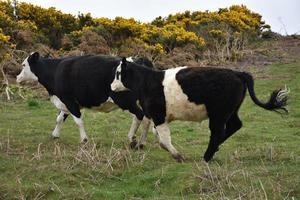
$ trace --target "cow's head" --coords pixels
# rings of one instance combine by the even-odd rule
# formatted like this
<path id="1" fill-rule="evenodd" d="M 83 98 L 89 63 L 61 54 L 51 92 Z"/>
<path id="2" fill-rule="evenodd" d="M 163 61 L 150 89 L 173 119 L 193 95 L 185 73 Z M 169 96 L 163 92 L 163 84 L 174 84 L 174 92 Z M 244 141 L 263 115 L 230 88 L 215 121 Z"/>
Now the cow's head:
<path id="1" fill-rule="evenodd" d="M 112 83 L 111 84 L 111 90 L 117 92 L 129 90 L 127 87 L 125 87 L 123 82 L 127 82 L 125 81 L 126 77 L 127 65 L 127 61 L 125 57 L 120 62 L 120 63 L 117 67 L 115 73 L 115 77 Z"/>
<path id="2" fill-rule="evenodd" d="M 32 65 L 33 66 L 39 60 L 40 56 L 38 52 L 34 52 L 25 59 L 22 64 L 22 70 L 18 76 L 17 77 L 17 82 L 19 83 L 25 81 L 37 81 L 38 79 L 38 78 L 34 72 Z"/>
<path id="3" fill-rule="evenodd" d="M 133 59 L 133 62 L 139 65 L 142 65 L 146 67 L 154 69 L 154 66 L 152 62 L 146 57 L 140 57 Z M 128 59 L 127 60 L 128 62 Z"/>

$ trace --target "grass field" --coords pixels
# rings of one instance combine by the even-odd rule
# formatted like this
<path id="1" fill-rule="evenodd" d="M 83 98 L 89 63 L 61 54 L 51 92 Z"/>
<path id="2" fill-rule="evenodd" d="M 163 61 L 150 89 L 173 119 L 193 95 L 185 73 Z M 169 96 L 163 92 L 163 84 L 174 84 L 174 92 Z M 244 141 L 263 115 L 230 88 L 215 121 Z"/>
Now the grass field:
<path id="1" fill-rule="evenodd" d="M 60 140 L 51 140 L 50 135 L 54 128 L 57 111 L 48 100 L 39 99 L 17 100 L 13 102 L 0 101 L 0 199 L 300 199 L 300 62 L 291 64 L 279 64 L 268 67 L 262 72 L 254 69 L 253 73 L 257 74 L 255 89 L 258 97 L 264 101 L 268 98 L 272 90 L 287 85 L 291 88 L 289 103 L 290 114 L 282 116 L 259 108 L 247 97 L 240 111 L 240 115 L 244 125 L 236 134 L 222 145 L 220 150 L 209 164 L 203 162 L 202 157 L 206 149 L 209 137 L 208 123 L 175 122 L 171 124 L 173 145 L 186 157 L 186 162 L 182 164 L 175 162 L 168 153 L 161 149 L 153 134 L 149 133 L 148 141 L 145 150 L 135 151 L 128 148 L 127 133 L 131 123 L 131 115 L 119 110 L 108 114 L 98 113 L 87 110 L 84 111 L 85 126 L 90 140 L 85 146 L 79 144 L 79 133 L 76 126 L 71 118 L 66 121 L 62 130 Z"/>

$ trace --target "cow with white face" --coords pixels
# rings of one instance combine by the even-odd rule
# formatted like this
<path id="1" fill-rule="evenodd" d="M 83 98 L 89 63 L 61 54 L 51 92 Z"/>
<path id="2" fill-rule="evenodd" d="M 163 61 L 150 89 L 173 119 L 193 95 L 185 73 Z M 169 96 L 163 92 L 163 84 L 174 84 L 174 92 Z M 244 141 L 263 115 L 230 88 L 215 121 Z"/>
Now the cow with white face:
<path id="1" fill-rule="evenodd" d="M 254 91 L 254 82 L 252 76 L 245 72 L 239 72 L 225 69 L 198 67 L 194 68 L 184 67 L 175 68 L 162 71 L 146 68 L 135 63 L 129 62 L 124 58 L 119 66 L 115 69 L 115 78 L 111 85 L 111 90 L 119 92 L 129 90 L 137 94 L 138 99 L 146 117 L 153 120 L 155 125 L 161 147 L 170 152 L 177 161 L 182 162 L 184 159 L 171 143 L 170 129 L 168 123 L 174 120 L 192 121 L 201 122 L 202 120 L 209 119 L 209 126 L 211 133 L 210 140 L 204 156 L 205 162 L 211 160 L 220 145 L 242 127 L 242 123 L 238 115 L 239 109 L 245 97 L 246 91 L 248 90 L 251 98 L 255 104 L 267 110 L 274 111 L 282 110 L 287 112 L 286 107 L 288 89 L 279 90 L 275 90 L 267 103 L 260 102 L 257 98 Z"/>
<path id="2" fill-rule="evenodd" d="M 121 69 L 122 61 L 119 62 L 121 63 L 117 66 L 115 74 L 115 78 L 112 84 L 111 85 L 112 92 L 113 91 L 117 92 L 122 91 L 128 91 L 129 89 L 124 86 L 121 80 Z"/>
<path id="3" fill-rule="evenodd" d="M 17 80 L 15 80 L 19 83 L 25 81 L 38 81 L 38 78 L 31 70 L 28 59 L 30 58 L 33 59 L 33 57 L 29 56 L 23 61 L 22 65 L 22 69 L 21 73 L 17 76 Z M 35 53 L 30 54 L 32 55 Z"/>
<path id="4" fill-rule="evenodd" d="M 60 132 L 63 123 L 70 114 L 78 126 L 80 134 L 80 142 L 87 142 L 87 135 L 83 123 L 82 116 L 80 110 L 82 108 L 88 108 L 103 112 L 109 112 L 118 108 L 128 111 L 133 114 L 133 121 L 130 129 L 128 135 L 131 147 L 136 148 L 143 147 L 146 141 L 145 135 L 147 134 L 150 122 L 144 116 L 143 112 L 137 104 L 137 99 L 136 94 L 129 91 L 118 93 L 111 91 L 110 85 L 115 76 L 114 69 L 120 64 L 121 58 L 117 57 L 101 55 L 95 56 L 90 55 L 56 59 L 52 59 L 40 57 L 39 53 L 35 52 L 26 58 L 22 64 L 23 69 L 17 77 L 17 82 L 30 81 L 37 81 L 45 87 L 49 94 L 51 101 L 60 112 L 56 121 L 56 126 L 52 133 L 53 138 L 59 138 Z M 143 126 L 143 132 L 139 143 L 135 139 L 135 134 L 141 123 Z M 140 59 L 131 60 L 140 64 L 144 64 L 144 59 Z M 153 65 L 148 62 L 146 67 L 153 67 Z"/>

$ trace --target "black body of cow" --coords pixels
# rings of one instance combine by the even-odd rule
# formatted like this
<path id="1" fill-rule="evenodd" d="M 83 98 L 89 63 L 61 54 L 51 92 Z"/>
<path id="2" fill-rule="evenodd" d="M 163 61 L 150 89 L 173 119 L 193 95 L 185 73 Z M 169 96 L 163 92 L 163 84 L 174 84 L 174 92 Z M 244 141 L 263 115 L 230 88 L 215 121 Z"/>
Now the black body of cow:
<path id="1" fill-rule="evenodd" d="M 283 110 L 287 111 L 285 108 L 287 100 L 286 90 L 277 90 L 272 93 L 268 103 L 263 103 L 258 100 L 254 92 L 254 82 L 252 76 L 245 72 L 239 72 L 227 69 L 209 68 L 202 68 L 181 68 L 176 74 L 176 81 L 180 86 L 184 94 L 188 97 L 188 101 L 198 105 L 205 105 L 209 122 L 209 126 L 211 133 L 209 144 L 204 156 L 204 161 L 209 161 L 222 143 L 243 126 L 238 114 L 238 111 L 245 97 L 246 90 L 248 89 L 251 98 L 255 104 L 265 109 L 273 111 Z M 165 78 L 166 71 L 159 71 L 139 66 L 134 63 L 127 62 L 123 59 L 121 67 L 121 80 L 124 86 L 137 94 L 145 115 L 153 121 L 156 127 L 169 122 L 166 121 L 167 113 L 164 87 L 163 82 Z M 170 151 L 175 159 L 182 161 L 183 157 L 178 153 L 173 154 L 165 144 L 161 144 L 162 147 Z M 173 119 L 168 118 L 170 122 Z M 171 142 L 170 138 L 167 139 Z M 158 133 L 159 135 L 163 133 Z"/>

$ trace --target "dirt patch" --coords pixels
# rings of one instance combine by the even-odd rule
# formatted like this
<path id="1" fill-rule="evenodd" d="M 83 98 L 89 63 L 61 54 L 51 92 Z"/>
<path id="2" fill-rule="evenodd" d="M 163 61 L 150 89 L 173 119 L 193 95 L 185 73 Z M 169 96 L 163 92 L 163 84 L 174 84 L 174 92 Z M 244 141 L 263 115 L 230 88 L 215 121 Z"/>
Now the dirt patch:
<path id="1" fill-rule="evenodd" d="M 224 68 L 228 68 L 239 71 L 251 71 L 253 75 L 257 78 L 262 79 L 267 79 L 274 78 L 265 73 L 265 71 L 269 65 L 273 64 L 278 63 L 286 64 L 295 62 L 300 60 L 300 37 L 283 37 L 276 40 L 265 41 L 261 43 L 256 44 L 252 46 L 247 50 L 245 50 L 245 55 L 243 60 L 236 62 L 217 65 L 204 65 L 205 67 L 208 66 Z M 290 77 L 280 77 L 280 79 L 286 79 Z"/>

